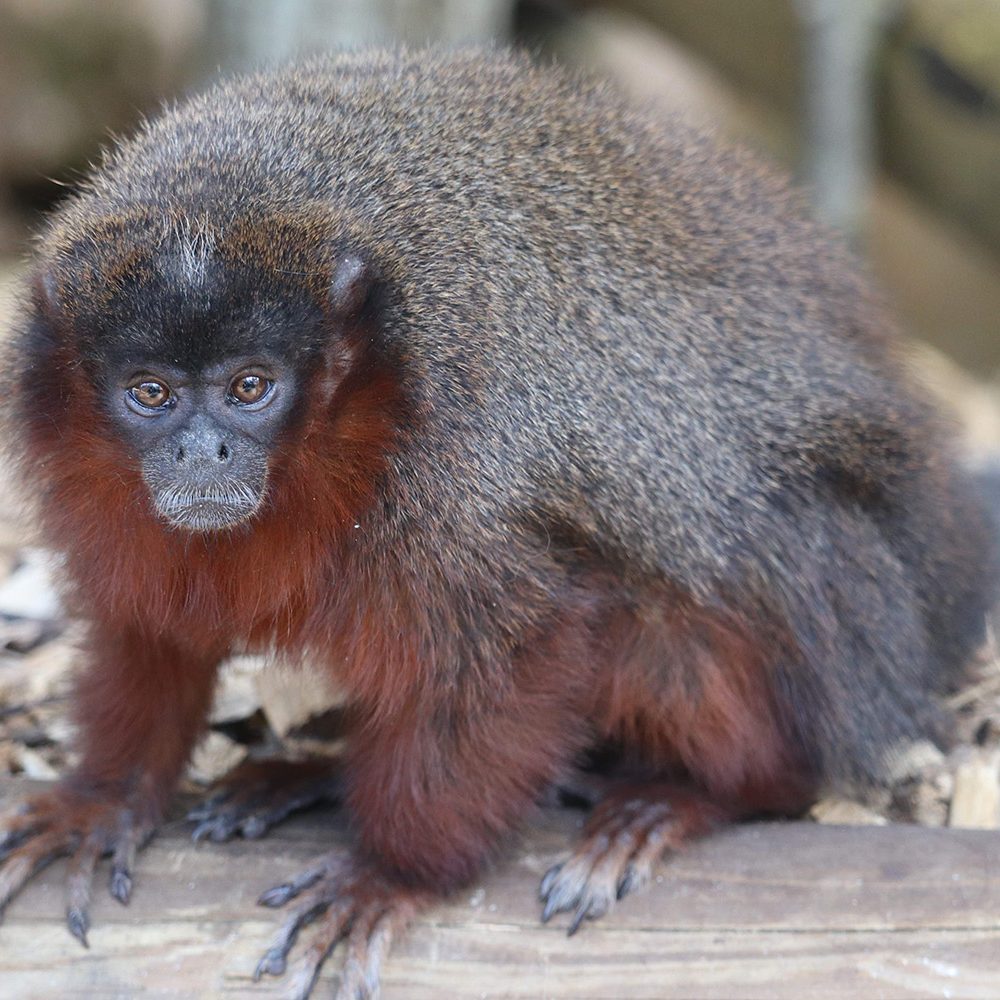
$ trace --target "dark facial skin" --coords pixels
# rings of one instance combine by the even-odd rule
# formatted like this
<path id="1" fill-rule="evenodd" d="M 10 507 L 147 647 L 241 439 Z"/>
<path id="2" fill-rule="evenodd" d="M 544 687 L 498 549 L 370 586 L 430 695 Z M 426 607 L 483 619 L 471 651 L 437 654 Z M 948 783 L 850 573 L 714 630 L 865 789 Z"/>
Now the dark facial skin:
<path id="1" fill-rule="evenodd" d="M 268 260 L 255 267 L 251 251 L 192 243 L 189 237 L 159 235 L 132 249 L 127 261 L 103 260 L 87 265 L 87 253 L 116 244 L 114 237 L 100 231 L 89 233 L 65 268 L 55 267 L 42 273 L 32 286 L 37 312 L 27 413 L 53 397 L 67 402 L 72 393 L 60 355 L 70 340 L 80 361 L 73 364 L 97 394 L 99 423 L 108 420 L 107 439 L 122 448 L 124 462 L 141 473 L 156 515 L 169 527 L 196 533 L 225 531 L 249 523 L 265 504 L 273 454 L 285 454 L 300 416 L 328 402 L 354 362 L 354 350 L 341 333 L 364 316 L 375 281 L 373 267 L 354 253 L 335 254 L 329 276 L 323 262 Z M 268 238 L 286 247 L 277 223 Z M 133 223 L 140 235 L 148 221 L 144 216 Z"/>
<path id="2" fill-rule="evenodd" d="M 141 471 L 159 517 L 174 527 L 195 532 L 227 530 L 248 520 L 260 509 L 267 491 L 269 453 L 294 399 L 294 374 L 272 359 L 236 358 L 212 364 L 192 373 L 165 363 L 150 362 L 122 376 L 111 390 L 117 396 L 108 403 L 141 458 Z"/>
<path id="3" fill-rule="evenodd" d="M 221 252 L 211 252 L 192 265 L 172 240 L 162 240 L 118 277 L 106 278 L 97 288 L 114 290 L 95 301 L 86 270 L 79 267 L 40 287 L 41 310 L 72 330 L 88 376 L 101 401 L 100 411 L 110 420 L 109 436 L 122 445 L 128 465 L 139 468 L 156 514 L 169 527 L 196 533 L 226 531 L 251 521 L 265 503 L 274 455 L 303 408 L 313 404 L 309 389 L 337 341 L 313 292 L 281 279 L 278 271 L 239 266 Z"/>

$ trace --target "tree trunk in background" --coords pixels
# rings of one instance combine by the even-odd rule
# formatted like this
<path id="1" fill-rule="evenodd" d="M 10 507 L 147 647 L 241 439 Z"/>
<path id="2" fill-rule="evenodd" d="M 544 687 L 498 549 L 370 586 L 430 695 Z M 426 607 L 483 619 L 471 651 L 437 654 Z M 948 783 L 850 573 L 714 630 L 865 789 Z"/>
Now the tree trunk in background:
<path id="1" fill-rule="evenodd" d="M 281 61 L 303 53 L 373 44 L 441 42 L 482 42 L 509 37 L 514 0 L 207 0 L 208 22 L 206 36 L 212 42 L 205 61 L 206 74 L 222 70 L 238 70 Z"/>
<path id="2" fill-rule="evenodd" d="M 855 240 L 861 235 L 867 208 L 874 162 L 873 101 L 873 59 L 882 21 L 887 11 L 887 0 L 795 0 L 806 30 L 806 56 L 804 62 L 807 145 L 805 171 L 817 212 L 823 219 Z"/>

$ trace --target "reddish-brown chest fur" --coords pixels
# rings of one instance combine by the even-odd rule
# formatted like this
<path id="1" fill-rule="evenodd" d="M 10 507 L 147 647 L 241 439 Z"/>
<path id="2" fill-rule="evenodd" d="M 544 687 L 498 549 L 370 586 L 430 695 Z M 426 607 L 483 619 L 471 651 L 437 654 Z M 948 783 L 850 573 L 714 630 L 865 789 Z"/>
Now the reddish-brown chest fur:
<path id="1" fill-rule="evenodd" d="M 368 608 L 371 575 L 349 569 L 366 540 L 367 520 L 394 441 L 399 409 L 399 388 L 391 373 L 373 368 L 347 375 L 327 405 L 306 415 L 295 442 L 272 468 L 264 507 L 251 523 L 218 535 L 188 533 L 163 526 L 155 517 L 136 463 L 123 455 L 122 445 L 92 415 L 97 412 L 86 386 L 70 396 L 69 413 L 61 429 L 44 422 L 33 427 L 37 454 L 48 456 L 38 469 L 42 483 L 42 511 L 48 537 L 65 553 L 75 589 L 72 598 L 87 616 L 113 628 L 134 628 L 151 635 L 164 634 L 189 647 L 220 649 L 266 647 L 304 649 L 319 635 L 328 647 L 338 624 L 329 615 L 340 613 L 343 629 L 358 628 L 363 614 L 344 616 L 343 608 Z"/>

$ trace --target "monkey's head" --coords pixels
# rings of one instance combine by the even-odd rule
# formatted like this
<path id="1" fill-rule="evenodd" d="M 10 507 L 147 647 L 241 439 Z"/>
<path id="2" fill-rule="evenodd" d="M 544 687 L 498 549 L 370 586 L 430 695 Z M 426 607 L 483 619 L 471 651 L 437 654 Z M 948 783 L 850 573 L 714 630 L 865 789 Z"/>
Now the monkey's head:
<path id="1" fill-rule="evenodd" d="M 294 372 L 290 378 L 278 360 L 270 356 L 248 355 L 192 370 L 170 364 L 168 358 L 150 358 L 131 373 L 132 364 L 118 370 L 112 383 L 102 388 L 112 396 L 107 402 L 140 454 L 142 474 L 157 513 L 171 525 L 197 532 L 229 528 L 252 517 L 263 503 L 269 470 L 269 455 L 296 391 Z"/>
<path id="2" fill-rule="evenodd" d="M 167 231 L 136 219 L 109 218 L 89 225 L 83 239 L 76 228 L 71 246 L 54 256 L 35 283 L 35 334 L 29 341 L 32 388 L 23 390 L 47 416 L 73 426 L 84 418 L 105 447 L 119 448 L 122 469 L 138 473 L 148 495 L 149 507 L 163 525 L 189 532 L 220 532 L 254 520 L 266 503 L 277 466 L 287 462 L 308 421 L 320 415 L 358 358 L 350 334 L 365 309 L 372 286 L 372 267 L 356 253 L 332 250 L 309 229 L 275 220 L 237 225 L 223 242 L 209 226 L 174 225 Z M 57 403 L 84 416 L 56 415 Z"/>

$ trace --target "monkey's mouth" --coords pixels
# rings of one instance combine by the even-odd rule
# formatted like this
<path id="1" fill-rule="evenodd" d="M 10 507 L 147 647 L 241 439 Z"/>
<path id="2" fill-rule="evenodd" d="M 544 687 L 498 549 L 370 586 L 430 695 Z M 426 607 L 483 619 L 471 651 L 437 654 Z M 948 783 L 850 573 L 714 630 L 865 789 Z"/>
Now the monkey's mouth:
<path id="1" fill-rule="evenodd" d="M 156 498 L 155 506 L 158 515 L 172 526 L 194 532 L 203 532 L 224 530 L 244 523 L 253 517 L 263 503 L 263 492 L 256 493 L 244 486 L 239 489 L 193 493 L 172 494 Z"/>

